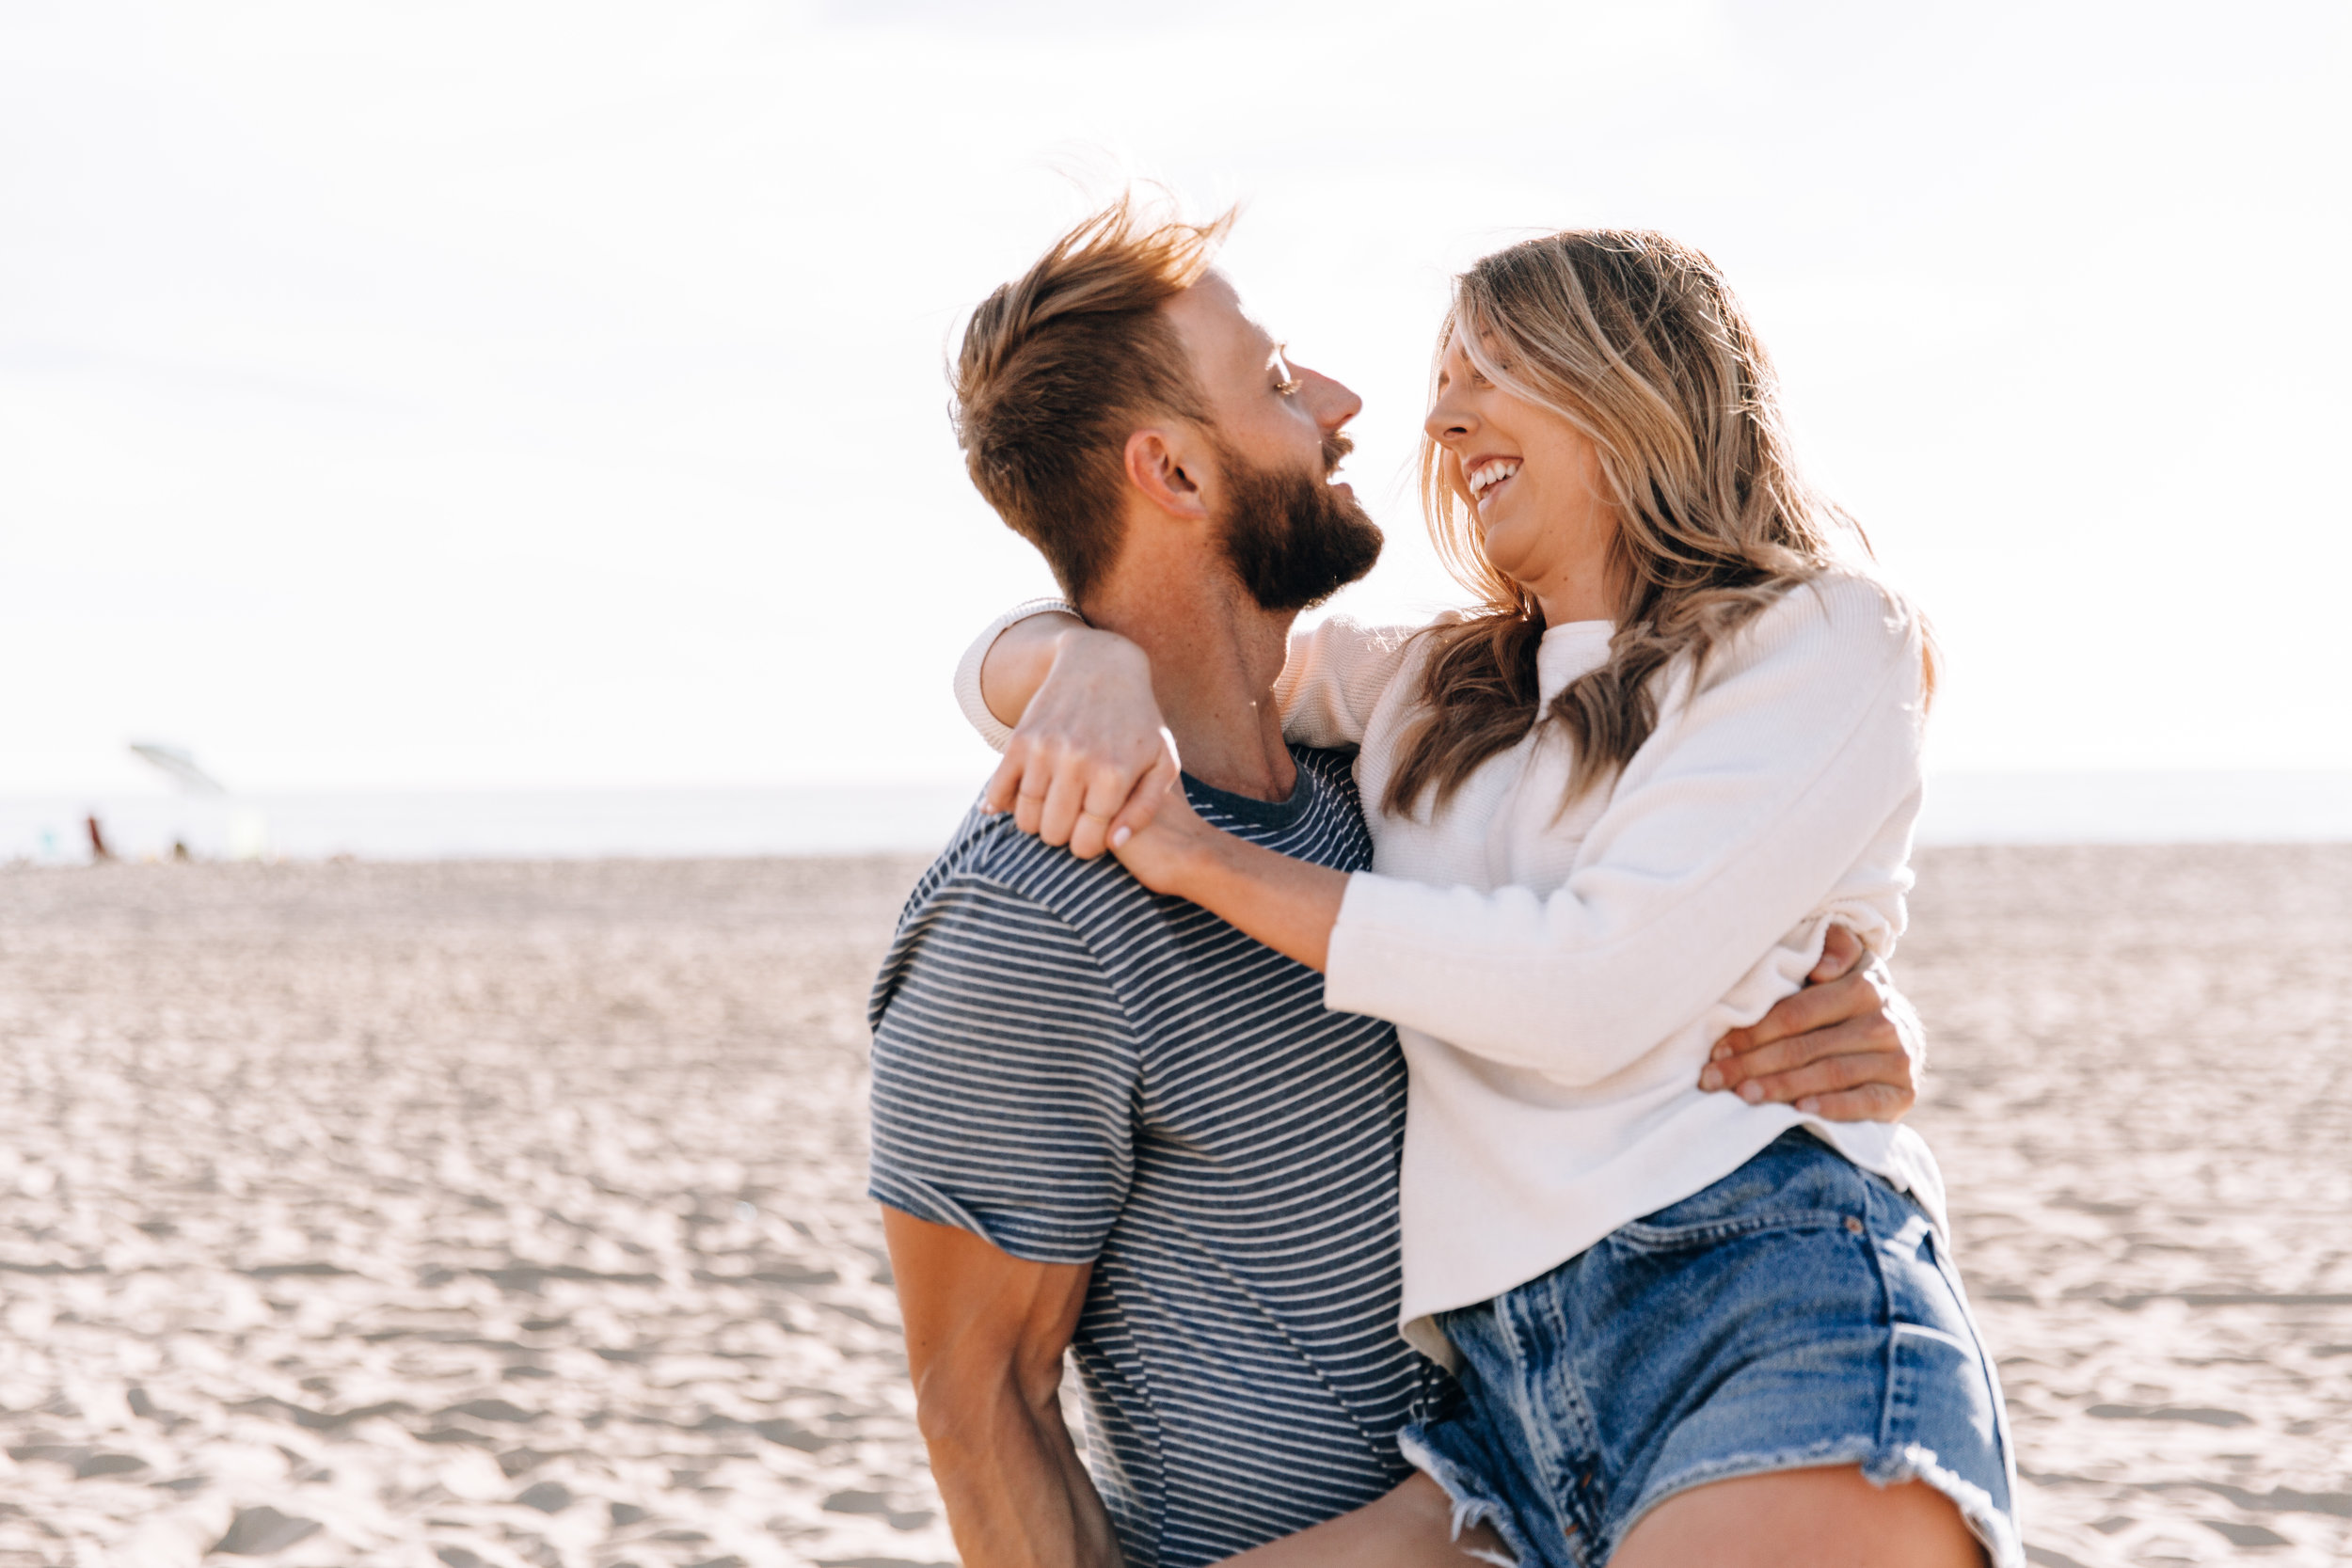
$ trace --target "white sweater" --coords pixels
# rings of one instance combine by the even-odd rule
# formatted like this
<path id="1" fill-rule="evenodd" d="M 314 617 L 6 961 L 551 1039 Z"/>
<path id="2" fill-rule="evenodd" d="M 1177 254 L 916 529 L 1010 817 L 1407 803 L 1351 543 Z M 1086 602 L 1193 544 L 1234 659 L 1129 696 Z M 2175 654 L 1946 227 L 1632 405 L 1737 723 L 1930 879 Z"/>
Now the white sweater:
<path id="1" fill-rule="evenodd" d="M 1549 724 L 1486 762 L 1435 816 L 1391 815 L 1381 802 L 1416 714 L 1427 639 L 1335 619 L 1295 638 L 1277 692 L 1289 738 L 1314 746 L 1360 745 L 1357 775 L 1375 847 L 1374 871 L 1352 876 L 1329 945 L 1326 1006 L 1395 1022 L 1411 1069 L 1402 1181 L 1403 1316 L 1407 1338 L 1442 1361 L 1454 1358 L 1429 1315 L 1487 1299 L 1549 1272 L 1627 1223 L 1693 1194 L 1730 1173 L 1790 1126 L 1805 1125 L 1850 1159 L 1916 1196 L 1942 1225 L 1942 1179 L 1924 1142 L 1907 1128 L 1828 1122 L 1694 1086 L 1713 1042 L 1801 987 L 1834 919 L 1883 958 L 1904 927 L 1911 829 L 1920 798 L 1923 634 L 1915 614 L 1867 578 L 1838 575 L 1789 592 L 1719 649 L 1695 692 L 1687 663 L 1664 674 L 1657 730 L 1620 774 L 1563 811 L 1569 743 Z M 1611 624 L 1587 621 L 1548 629 L 1537 657 L 1543 701 L 1606 659 Z M 957 682 L 968 716 L 1000 748 L 1009 734 L 978 699 L 977 665 L 1003 622 L 977 641 Z"/>

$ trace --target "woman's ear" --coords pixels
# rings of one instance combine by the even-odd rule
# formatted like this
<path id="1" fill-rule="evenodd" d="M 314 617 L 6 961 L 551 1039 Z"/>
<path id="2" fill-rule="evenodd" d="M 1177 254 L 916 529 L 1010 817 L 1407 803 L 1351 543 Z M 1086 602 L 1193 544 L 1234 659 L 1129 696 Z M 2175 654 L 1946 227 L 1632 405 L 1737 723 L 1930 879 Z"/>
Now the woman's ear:
<path id="1" fill-rule="evenodd" d="M 1130 435 L 1122 455 L 1127 478 L 1152 504 L 1172 515 L 1188 520 L 1204 519 L 1208 514 L 1207 503 L 1196 475 L 1187 470 L 1186 458 L 1172 433 L 1157 429 L 1144 429 Z"/>

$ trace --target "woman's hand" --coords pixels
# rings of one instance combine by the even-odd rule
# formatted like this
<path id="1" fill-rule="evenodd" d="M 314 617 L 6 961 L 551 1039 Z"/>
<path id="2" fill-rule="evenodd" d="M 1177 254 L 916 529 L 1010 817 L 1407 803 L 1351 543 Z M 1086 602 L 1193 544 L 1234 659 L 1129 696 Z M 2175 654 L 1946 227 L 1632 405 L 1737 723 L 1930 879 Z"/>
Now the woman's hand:
<path id="1" fill-rule="evenodd" d="M 1227 844 L 1238 844 L 1230 835 L 1203 821 L 1194 810 L 1182 787 L 1168 789 L 1146 824 L 1112 846 L 1112 853 L 1150 891 L 1197 899 L 1205 872 Z"/>
<path id="2" fill-rule="evenodd" d="M 990 811 L 1013 810 L 1016 826 L 1052 845 L 1065 845 L 1080 860 L 1101 856 L 1119 829 L 1140 834 L 1169 798 L 1181 800 L 1179 754 L 1152 694 L 1149 659 L 1136 644 L 1115 634 L 1077 626 L 1059 634 L 1051 668 L 1025 708 L 1004 757 L 984 791 L 983 802 Z"/>
<path id="3" fill-rule="evenodd" d="M 1210 825 L 1195 813 L 1182 787 L 1167 790 L 1150 825 L 1113 846 L 1115 856 L 1147 889 L 1197 902 L 1260 942 L 1318 972 L 1327 970 L 1329 938 L 1347 890 L 1348 874 L 1307 861 L 1294 859 Z"/>
<path id="4" fill-rule="evenodd" d="M 1883 970 L 1867 963 L 1867 950 L 1851 932 L 1834 925 L 1806 987 L 1784 999 L 1755 1025 L 1730 1032 L 1716 1045 L 1698 1083 L 1703 1090 L 1735 1092 L 1750 1103 L 1793 1103 L 1798 1110 L 1833 1121 L 1898 1120 L 1915 1105 L 1925 1052 L 1921 1027 L 1908 1002 L 1886 982 Z"/>

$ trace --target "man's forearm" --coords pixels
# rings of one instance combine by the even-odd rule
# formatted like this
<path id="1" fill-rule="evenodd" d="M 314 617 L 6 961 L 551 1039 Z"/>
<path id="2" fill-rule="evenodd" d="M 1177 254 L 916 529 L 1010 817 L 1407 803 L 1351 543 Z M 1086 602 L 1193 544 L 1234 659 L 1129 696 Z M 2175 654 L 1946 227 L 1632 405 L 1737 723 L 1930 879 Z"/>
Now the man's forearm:
<path id="1" fill-rule="evenodd" d="M 919 1418 L 955 1542 L 965 1568 L 1116 1568 L 1120 1557 L 1107 1513 L 1076 1452 L 1055 1399 L 1025 1400 L 1009 1378 L 993 1388 L 924 1389 L 919 1402 Z"/>

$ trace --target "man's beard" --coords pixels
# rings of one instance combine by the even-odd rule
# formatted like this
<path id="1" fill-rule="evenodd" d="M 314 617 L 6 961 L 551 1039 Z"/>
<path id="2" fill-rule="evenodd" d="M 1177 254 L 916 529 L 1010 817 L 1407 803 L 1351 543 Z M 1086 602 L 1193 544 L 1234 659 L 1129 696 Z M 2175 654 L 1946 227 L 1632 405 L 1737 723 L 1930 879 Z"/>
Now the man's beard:
<path id="1" fill-rule="evenodd" d="M 1353 497 L 1339 493 L 1323 476 L 1253 466 L 1228 449 L 1219 453 L 1227 487 L 1220 545 L 1245 589 L 1259 606 L 1272 611 L 1295 611 L 1311 608 L 1366 574 L 1376 561 L 1384 542 L 1382 532 Z M 1343 436 L 1325 442 L 1326 477 L 1353 445 Z"/>

